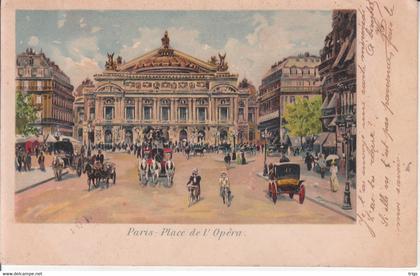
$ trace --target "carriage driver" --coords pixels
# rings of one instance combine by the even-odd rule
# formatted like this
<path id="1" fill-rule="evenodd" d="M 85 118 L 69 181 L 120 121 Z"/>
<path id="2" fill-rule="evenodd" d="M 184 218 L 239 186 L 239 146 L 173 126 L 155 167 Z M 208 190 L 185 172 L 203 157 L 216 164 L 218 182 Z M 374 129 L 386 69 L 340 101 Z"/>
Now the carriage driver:
<path id="1" fill-rule="evenodd" d="M 104 160 L 104 155 L 103 155 L 101 150 L 98 150 L 98 154 L 97 154 L 95 159 L 97 160 L 95 161 L 99 161 L 103 166 Z"/>
<path id="2" fill-rule="evenodd" d="M 201 191 L 200 184 L 201 180 L 201 176 L 200 176 L 197 168 L 195 168 L 194 170 L 193 168 L 192 175 L 190 177 L 188 182 L 187 183 L 188 186 L 191 183 L 192 186 L 197 187 L 198 191 L 197 189 L 198 198 L 200 198 Z"/>

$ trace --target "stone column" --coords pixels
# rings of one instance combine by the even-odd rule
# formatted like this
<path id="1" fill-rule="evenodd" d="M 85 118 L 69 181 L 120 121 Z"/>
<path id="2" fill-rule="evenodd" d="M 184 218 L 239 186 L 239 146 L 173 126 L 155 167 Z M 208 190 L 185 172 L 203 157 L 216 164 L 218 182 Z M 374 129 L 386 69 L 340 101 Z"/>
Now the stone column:
<path id="1" fill-rule="evenodd" d="M 143 99 L 141 98 L 139 98 L 138 105 L 138 109 L 137 111 L 138 115 L 138 119 L 141 123 L 143 116 Z"/>
<path id="2" fill-rule="evenodd" d="M 197 99 L 193 98 L 192 101 L 192 122 L 195 123 L 196 123 L 197 120 L 196 115 L 196 111 L 195 109 L 196 105 L 195 100 Z"/>
<path id="3" fill-rule="evenodd" d="M 188 101 L 188 121 L 191 122 L 192 122 L 192 99 L 191 97 Z"/>
<path id="4" fill-rule="evenodd" d="M 135 122 L 139 121 L 139 116 L 138 118 L 139 112 L 138 114 L 139 106 L 139 98 L 135 98 L 135 102 L 134 109 L 135 107 L 134 118 Z M 134 139 L 134 133 L 133 135 L 133 141 Z"/>
<path id="5" fill-rule="evenodd" d="M 229 118 L 232 124 L 233 123 L 234 125 L 235 121 L 235 100 L 232 96 L 230 99 L 230 111 Z"/>
<path id="6" fill-rule="evenodd" d="M 213 120 L 213 110 L 212 99 L 210 96 L 208 99 L 208 114 L 207 121 L 211 123 Z"/>
<path id="7" fill-rule="evenodd" d="M 114 116 L 113 120 L 118 120 L 120 112 L 120 105 L 119 98 L 115 98 L 114 105 Z"/>
<path id="8" fill-rule="evenodd" d="M 170 114 L 171 113 L 170 121 L 173 122 L 177 121 L 176 120 L 176 116 L 175 103 L 176 100 L 172 98 L 171 101 L 170 110 L 171 110 Z"/>
<path id="9" fill-rule="evenodd" d="M 178 119 L 178 104 L 177 99 L 174 99 L 174 121 L 176 122 Z"/>
<path id="10" fill-rule="evenodd" d="M 102 116 L 103 110 L 101 110 L 102 106 L 102 100 L 101 98 L 97 98 L 95 102 L 95 115 L 94 119 L 98 120 L 102 120 L 103 118 L 103 114 Z M 90 107 L 88 107 L 88 116 L 90 116 L 89 111 L 90 113 Z"/>
<path id="11" fill-rule="evenodd" d="M 214 99 L 214 108 L 213 106 L 214 110 L 215 120 L 213 121 L 218 122 L 219 120 L 219 109 L 217 103 L 217 99 Z"/>
<path id="12" fill-rule="evenodd" d="M 155 98 L 154 102 L 153 103 L 153 113 L 152 111 L 153 116 L 152 121 L 156 122 L 158 120 L 157 115 L 158 114 L 157 111 L 157 104 L 158 98 Z"/>

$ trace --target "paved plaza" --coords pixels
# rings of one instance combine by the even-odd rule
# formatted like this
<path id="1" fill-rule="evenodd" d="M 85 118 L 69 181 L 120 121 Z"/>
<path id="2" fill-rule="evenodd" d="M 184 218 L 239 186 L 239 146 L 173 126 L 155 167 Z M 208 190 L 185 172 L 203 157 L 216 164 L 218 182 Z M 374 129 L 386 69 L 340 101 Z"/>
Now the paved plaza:
<path id="1" fill-rule="evenodd" d="M 233 195 L 232 205 L 228 207 L 223 204 L 219 194 L 218 177 L 225 168 L 224 163 L 219 161 L 223 157 L 215 153 L 207 154 L 202 157 L 193 157 L 187 160 L 182 153 L 175 153 L 173 159 L 176 165 L 176 172 L 173 186 L 169 188 L 164 186 L 166 179 L 161 179 L 161 185 L 145 187 L 139 184 L 137 172 L 137 160 L 134 155 L 126 153 L 115 153 L 105 152 L 105 158 L 115 163 L 117 167 L 117 183 L 108 189 L 96 189 L 88 193 L 87 178 L 84 174 L 79 178 L 75 173 L 70 171 L 60 182 L 52 180 L 22 192 L 16 194 L 16 221 L 21 222 L 34 222 L 69 223 L 87 220 L 94 223 L 239 223 L 251 224 L 256 223 L 353 223 L 354 221 L 348 217 L 307 199 L 303 204 L 299 204 L 297 197 L 290 199 L 288 195 L 280 197 L 275 206 L 266 195 L 267 181 L 257 175 L 262 169 L 263 165 L 263 154 L 258 154 L 249 158 L 255 160 L 245 165 L 236 165 L 228 171 Z M 188 205 L 186 183 L 194 167 L 198 168 L 202 179 L 202 197 L 200 201 L 190 207 Z M 314 176 L 308 175 L 308 181 L 304 181 L 309 190 L 319 188 L 325 189 L 326 181 L 314 181 Z M 342 198 L 342 194 L 336 194 L 337 198 Z M 305 174 L 303 167 L 301 172 Z"/>

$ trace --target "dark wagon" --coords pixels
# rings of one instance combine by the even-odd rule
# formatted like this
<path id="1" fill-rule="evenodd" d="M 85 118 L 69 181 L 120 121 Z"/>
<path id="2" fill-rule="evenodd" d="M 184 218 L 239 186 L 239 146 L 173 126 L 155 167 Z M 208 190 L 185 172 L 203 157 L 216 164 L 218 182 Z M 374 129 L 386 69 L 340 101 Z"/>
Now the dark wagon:
<path id="1" fill-rule="evenodd" d="M 303 184 L 304 180 L 300 180 L 300 165 L 296 163 L 288 162 L 282 163 L 277 163 L 273 165 L 274 180 L 269 182 L 268 193 L 270 198 L 275 202 L 277 201 L 277 196 L 280 194 L 288 194 L 292 200 L 296 193 L 299 197 L 299 203 L 303 204 L 305 197 L 305 187 Z"/>

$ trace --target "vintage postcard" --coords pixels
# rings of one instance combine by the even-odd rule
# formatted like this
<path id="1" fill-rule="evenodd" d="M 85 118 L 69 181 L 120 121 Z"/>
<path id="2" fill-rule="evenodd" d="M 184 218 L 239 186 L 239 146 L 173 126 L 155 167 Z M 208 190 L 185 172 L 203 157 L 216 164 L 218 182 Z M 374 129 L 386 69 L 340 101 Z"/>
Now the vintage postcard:
<path id="1" fill-rule="evenodd" d="M 297 3 L 242 1 L 199 3 L 165 1 L 161 3 L 120 1 L 71 1 L 57 3 L 45 0 L 29 4 L 19 0 L 2 2 L 1 187 L 2 211 L 1 262 L 7 264 L 132 265 L 366 266 L 401 267 L 416 266 L 417 154 L 417 5 L 415 1 L 387 1 L 355 0 L 340 4 L 333 1 L 301 1 Z"/>

